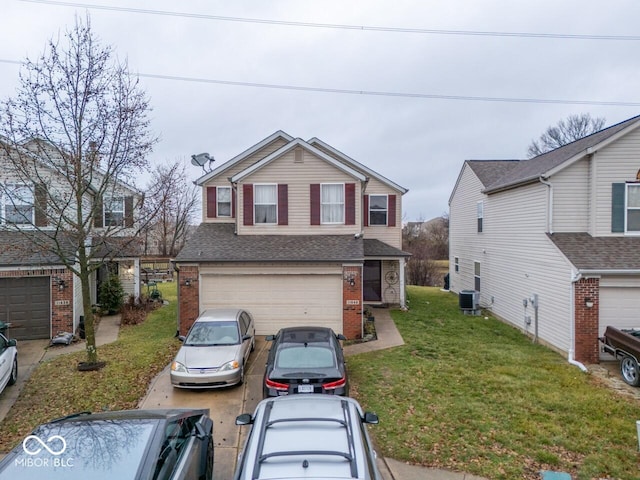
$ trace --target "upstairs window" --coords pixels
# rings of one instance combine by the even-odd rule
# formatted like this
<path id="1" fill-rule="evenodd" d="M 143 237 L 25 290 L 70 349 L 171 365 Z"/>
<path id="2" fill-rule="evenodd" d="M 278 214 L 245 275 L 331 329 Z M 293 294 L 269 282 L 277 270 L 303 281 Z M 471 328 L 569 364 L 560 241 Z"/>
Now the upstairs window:
<path id="1" fill-rule="evenodd" d="M 483 212 L 484 208 L 483 201 L 479 201 L 481 202 L 477 202 L 477 232 L 482 234 L 483 230 Z"/>
<path id="2" fill-rule="evenodd" d="M 321 184 L 321 224 L 344 224 L 344 197 L 344 184 Z"/>
<path id="3" fill-rule="evenodd" d="M 626 231 L 629 232 L 640 233 L 640 184 L 627 184 L 626 205 Z"/>
<path id="4" fill-rule="evenodd" d="M 217 204 L 216 208 L 218 217 L 231 217 L 231 187 L 217 187 L 216 193 L 217 197 Z"/>
<path id="5" fill-rule="evenodd" d="M 277 224 L 277 185 L 273 184 L 254 185 L 254 214 L 255 224 Z"/>
<path id="6" fill-rule="evenodd" d="M 387 226 L 388 208 L 388 199 L 387 195 L 369 195 L 369 225 L 380 225 Z"/>
<path id="7" fill-rule="evenodd" d="M 34 198 L 33 189 L 29 186 L 22 184 L 7 184 L 3 201 L 4 205 L 4 211 L 2 212 L 2 217 L 7 224 L 25 225 L 34 223 Z"/>
<path id="8" fill-rule="evenodd" d="M 125 203 L 123 197 L 112 197 L 104 200 L 104 227 L 115 226 L 121 226 L 124 224 L 125 210 Z"/>

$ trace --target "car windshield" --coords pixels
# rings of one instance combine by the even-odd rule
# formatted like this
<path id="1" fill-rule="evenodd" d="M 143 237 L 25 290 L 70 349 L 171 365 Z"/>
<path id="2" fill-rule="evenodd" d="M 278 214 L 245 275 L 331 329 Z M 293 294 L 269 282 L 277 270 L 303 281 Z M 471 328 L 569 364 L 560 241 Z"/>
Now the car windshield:
<path id="1" fill-rule="evenodd" d="M 184 342 L 187 346 L 202 346 L 225 345 L 233 345 L 239 343 L 239 333 L 236 321 L 221 321 L 219 322 L 196 322 L 192 327 Z"/>
<path id="2" fill-rule="evenodd" d="M 286 347 L 279 349 L 276 355 L 275 364 L 276 368 L 283 369 L 324 368 L 330 368 L 335 367 L 335 356 L 333 351 L 329 348 L 317 345 L 307 344 L 307 346 L 299 345 Z"/>
<path id="3" fill-rule="evenodd" d="M 145 459 L 148 446 L 157 420 L 147 419 L 128 419 L 126 420 L 106 420 L 54 423 L 41 426 L 21 444 L 16 447 L 17 455 L 9 454 L 4 461 L 5 465 L 0 474 L 0 480 L 54 480 L 58 479 L 71 480 L 79 479 L 106 480 L 116 479 L 126 480 L 135 478 L 141 462 Z"/>

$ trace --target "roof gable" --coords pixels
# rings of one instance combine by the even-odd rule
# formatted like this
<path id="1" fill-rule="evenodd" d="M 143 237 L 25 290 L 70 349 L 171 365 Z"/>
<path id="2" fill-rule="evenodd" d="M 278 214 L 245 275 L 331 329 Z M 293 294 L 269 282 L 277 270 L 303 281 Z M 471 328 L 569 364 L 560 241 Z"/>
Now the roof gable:
<path id="1" fill-rule="evenodd" d="M 291 141 L 279 149 L 235 175 L 231 178 L 231 182 L 235 183 L 243 179 L 268 165 L 275 160 L 279 158 L 297 147 L 303 148 L 322 160 L 332 165 L 338 169 L 361 181 L 365 181 L 366 177 L 358 171 L 330 156 L 299 138 Z"/>
<path id="2" fill-rule="evenodd" d="M 407 193 L 409 190 L 395 183 L 383 176 L 360 163 L 326 143 L 316 137 L 315 137 L 306 142 L 310 145 L 317 146 L 329 152 L 332 157 L 341 162 L 344 163 L 368 176 L 373 177 L 395 190 L 403 194 Z"/>
<path id="3" fill-rule="evenodd" d="M 294 138 L 280 129 L 272 134 L 223 164 L 204 175 L 195 181 L 197 185 L 201 186 L 209 180 L 223 173 L 239 163 L 262 149 L 277 140 L 281 139 L 287 142 L 291 142 Z"/>
<path id="4" fill-rule="evenodd" d="M 489 185 L 486 185 L 485 193 L 492 193 L 537 181 L 541 177 L 545 178 L 565 168 L 584 157 L 613 142 L 632 131 L 640 126 L 640 116 L 636 116 L 583 138 L 528 160 L 522 160 L 509 167 Z"/>

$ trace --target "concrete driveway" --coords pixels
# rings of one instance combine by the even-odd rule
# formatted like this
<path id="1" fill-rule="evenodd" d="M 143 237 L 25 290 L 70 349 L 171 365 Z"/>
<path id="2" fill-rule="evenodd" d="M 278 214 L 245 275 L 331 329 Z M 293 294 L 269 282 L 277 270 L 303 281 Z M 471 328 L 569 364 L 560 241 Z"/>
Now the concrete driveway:
<path id="1" fill-rule="evenodd" d="M 265 341 L 263 337 L 256 337 L 256 347 L 249 360 L 248 367 L 245 371 L 245 381 L 243 385 L 218 389 L 200 390 L 177 389 L 172 387 L 168 367 L 153 381 L 146 396 L 138 407 L 152 409 L 169 407 L 184 408 L 209 408 L 214 424 L 214 439 L 215 443 L 214 474 L 215 478 L 232 479 L 237 458 L 250 427 L 235 426 L 235 418 L 242 413 L 253 413 L 258 403 L 262 398 L 262 381 L 270 343 Z"/>

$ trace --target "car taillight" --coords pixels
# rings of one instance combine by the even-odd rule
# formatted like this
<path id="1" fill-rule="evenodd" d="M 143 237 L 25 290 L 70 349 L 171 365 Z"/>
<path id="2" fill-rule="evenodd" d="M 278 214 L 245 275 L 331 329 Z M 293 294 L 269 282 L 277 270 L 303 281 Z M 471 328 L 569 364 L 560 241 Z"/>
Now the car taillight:
<path id="1" fill-rule="evenodd" d="M 325 390 L 332 390 L 338 388 L 344 387 L 346 384 L 346 377 L 342 377 L 341 379 L 333 382 L 329 382 L 322 385 Z"/>
<path id="2" fill-rule="evenodd" d="M 289 386 L 289 385 L 273 381 L 268 378 L 267 378 L 265 382 L 266 386 L 269 388 L 277 390 L 288 390 Z"/>

